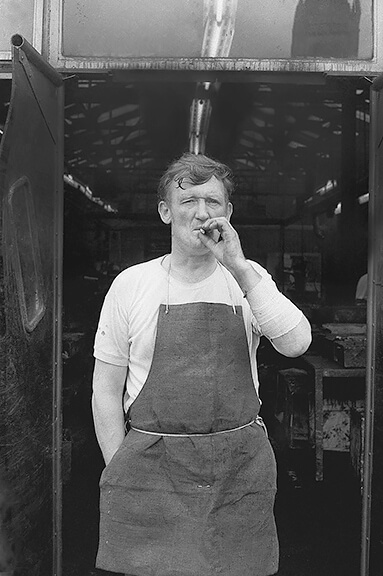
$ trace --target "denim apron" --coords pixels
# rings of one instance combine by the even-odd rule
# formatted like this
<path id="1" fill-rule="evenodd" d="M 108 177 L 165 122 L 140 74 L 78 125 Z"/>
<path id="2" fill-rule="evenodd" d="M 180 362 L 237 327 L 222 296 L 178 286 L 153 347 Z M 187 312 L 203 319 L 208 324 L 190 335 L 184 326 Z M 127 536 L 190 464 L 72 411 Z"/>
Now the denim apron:
<path id="1" fill-rule="evenodd" d="M 148 377 L 141 391 L 130 408 L 130 429 L 124 441 L 102 474 L 100 481 L 100 536 L 97 564 L 98 568 L 140 576 L 263 576 L 274 574 L 278 568 L 278 545 L 273 510 L 276 487 L 276 469 L 274 455 L 258 415 L 260 405 L 253 383 L 246 335 L 241 308 L 218 303 L 197 302 L 183 305 L 160 306 L 154 355 Z"/>

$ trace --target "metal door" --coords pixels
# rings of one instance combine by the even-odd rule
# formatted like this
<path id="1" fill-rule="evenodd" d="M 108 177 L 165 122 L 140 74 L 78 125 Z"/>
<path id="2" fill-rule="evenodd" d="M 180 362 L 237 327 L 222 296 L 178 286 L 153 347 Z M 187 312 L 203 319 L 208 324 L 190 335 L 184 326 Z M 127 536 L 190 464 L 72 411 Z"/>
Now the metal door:
<path id="1" fill-rule="evenodd" d="M 45 576 L 61 573 L 61 482 L 60 473 L 61 427 L 60 361 L 61 349 L 60 337 L 62 220 L 63 144 L 63 96 L 62 79 L 20 34 L 12 37 L 13 64 L 11 101 L 0 150 L 0 241 L 1 245 L 0 280 L 0 573 Z"/>
<path id="2" fill-rule="evenodd" d="M 366 377 L 367 385 L 365 421 L 364 463 L 362 513 L 362 541 L 361 576 L 377 576 L 382 574 L 383 560 L 383 75 L 373 81 L 371 92 L 371 112 L 370 167 L 369 240 L 368 289 L 367 320 L 368 332 Z"/>

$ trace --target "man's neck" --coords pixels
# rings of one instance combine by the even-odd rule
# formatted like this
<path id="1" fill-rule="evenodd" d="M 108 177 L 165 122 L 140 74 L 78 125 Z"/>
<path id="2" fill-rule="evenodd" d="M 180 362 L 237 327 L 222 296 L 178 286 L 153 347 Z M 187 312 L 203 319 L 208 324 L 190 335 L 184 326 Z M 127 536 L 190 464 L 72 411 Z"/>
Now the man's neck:
<path id="1" fill-rule="evenodd" d="M 213 254 L 205 254 L 196 256 L 181 254 L 174 250 L 171 253 L 164 263 L 165 267 L 170 273 L 170 275 L 179 280 L 186 282 L 194 283 L 199 282 L 210 276 L 216 268 L 217 262 Z"/>

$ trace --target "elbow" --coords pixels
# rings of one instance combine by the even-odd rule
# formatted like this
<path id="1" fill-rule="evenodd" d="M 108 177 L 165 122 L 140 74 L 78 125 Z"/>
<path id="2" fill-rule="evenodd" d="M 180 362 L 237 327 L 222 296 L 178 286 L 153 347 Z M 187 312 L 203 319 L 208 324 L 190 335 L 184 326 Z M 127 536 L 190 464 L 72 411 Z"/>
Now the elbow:
<path id="1" fill-rule="evenodd" d="M 307 319 L 303 317 L 299 325 L 286 335 L 277 339 L 272 342 L 277 351 L 287 357 L 296 358 L 304 354 L 310 346 L 312 341 L 312 336 L 311 327 Z"/>
<path id="2" fill-rule="evenodd" d="M 312 337 L 311 332 L 308 333 L 298 341 L 286 352 L 285 350 L 284 355 L 292 358 L 296 358 L 304 354 L 309 348 L 312 342 Z"/>
<path id="3" fill-rule="evenodd" d="M 294 358 L 298 357 L 304 354 L 309 348 L 312 342 L 312 333 L 311 326 L 309 322 L 305 316 L 303 316 L 300 323 L 297 328 L 296 337 L 294 343 L 291 347 L 287 356 Z"/>

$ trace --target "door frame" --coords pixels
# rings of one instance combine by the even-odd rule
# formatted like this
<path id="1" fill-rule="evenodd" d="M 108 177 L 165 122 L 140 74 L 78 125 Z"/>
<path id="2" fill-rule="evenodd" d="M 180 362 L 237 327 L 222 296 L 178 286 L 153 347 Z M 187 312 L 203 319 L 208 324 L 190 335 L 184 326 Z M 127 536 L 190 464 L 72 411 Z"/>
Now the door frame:
<path id="1" fill-rule="evenodd" d="M 377 426 L 379 415 L 376 411 L 382 393 L 382 377 L 381 372 L 382 352 L 378 346 L 383 337 L 383 318 L 378 316 L 383 307 L 383 293 L 379 265 L 383 258 L 383 239 L 381 218 L 383 211 L 383 188 L 382 151 L 379 150 L 382 142 L 383 134 L 383 75 L 379 75 L 371 85 L 370 98 L 370 135 L 369 158 L 370 163 L 369 180 L 369 222 L 368 226 L 369 240 L 368 275 L 367 326 L 366 394 L 365 401 L 365 433 L 363 450 L 364 455 L 362 509 L 361 544 L 361 576 L 369 576 L 372 556 L 375 552 L 371 545 L 375 535 L 372 531 L 372 508 L 375 497 L 372 480 L 374 475 L 382 481 L 382 464 L 374 452 L 374 437 L 378 433 Z"/>
<path id="2" fill-rule="evenodd" d="M 361 576 L 368 576 L 369 572 L 371 547 L 371 520 L 373 453 L 375 399 L 378 391 L 376 380 L 376 366 L 378 353 L 377 342 L 383 338 L 382 323 L 375 322 L 377 311 L 383 308 L 383 298 L 378 289 L 379 281 L 377 263 L 379 258 L 383 258 L 383 237 L 379 238 L 381 226 L 377 216 L 383 209 L 383 196 L 380 192 L 379 177 L 383 178 L 383 173 L 379 169 L 378 155 L 379 121 L 383 122 L 383 111 L 379 114 L 379 105 L 382 106 L 380 94 L 383 89 L 383 75 L 375 79 L 371 88 L 370 111 L 370 162 L 369 249 L 369 298 L 367 308 L 367 352 L 365 426 L 363 483 L 361 541 Z M 62 329 L 61 320 L 62 294 L 62 260 L 59 256 L 63 249 L 63 195 L 56 189 L 55 218 L 56 225 L 55 234 L 55 257 L 53 274 L 55 279 L 54 314 L 55 325 L 53 347 L 53 408 L 55 416 L 53 423 L 52 448 L 53 452 L 53 490 L 54 496 L 53 519 L 53 556 L 54 576 L 62 576 L 62 537 L 61 533 L 62 515 L 61 449 L 62 439 L 62 409 L 61 386 L 62 373 L 61 350 Z M 22 38 L 16 34 L 12 39 L 12 55 L 17 54 L 21 49 L 28 52 L 28 58 L 36 56 L 37 52 Z M 60 138 L 62 145 L 58 153 L 63 173 L 64 155 L 64 126 L 62 123 Z M 59 77 L 59 73 L 48 64 L 42 63 L 53 77 Z M 64 109 L 64 95 L 62 90 L 60 106 Z M 275 71 L 268 71 L 267 75 L 274 75 Z M 216 63 L 210 63 L 214 70 Z M 39 54 L 39 64 L 43 62 Z"/>

